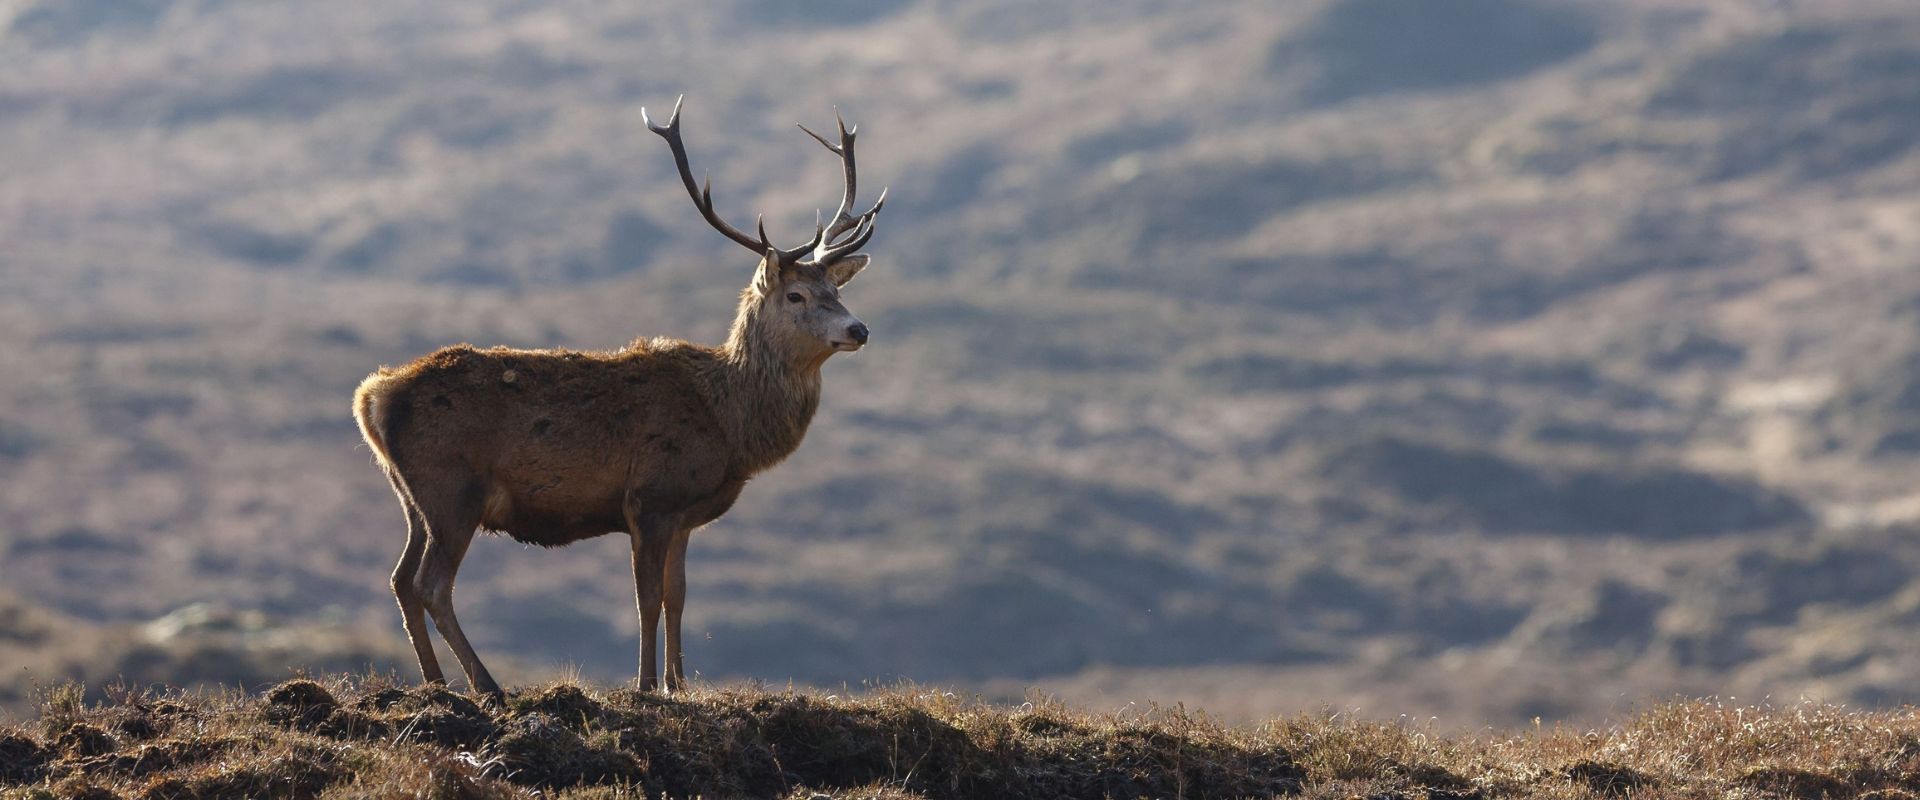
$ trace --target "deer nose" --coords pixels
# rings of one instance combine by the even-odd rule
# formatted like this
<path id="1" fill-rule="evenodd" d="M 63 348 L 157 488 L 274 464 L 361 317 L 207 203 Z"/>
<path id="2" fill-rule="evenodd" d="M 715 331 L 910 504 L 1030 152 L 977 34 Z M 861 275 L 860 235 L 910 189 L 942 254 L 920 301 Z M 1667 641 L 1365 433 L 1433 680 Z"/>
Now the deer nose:
<path id="1" fill-rule="evenodd" d="M 859 344 L 863 345 L 867 343 L 869 338 L 869 328 L 863 323 L 856 322 L 848 328 L 847 333 Z"/>

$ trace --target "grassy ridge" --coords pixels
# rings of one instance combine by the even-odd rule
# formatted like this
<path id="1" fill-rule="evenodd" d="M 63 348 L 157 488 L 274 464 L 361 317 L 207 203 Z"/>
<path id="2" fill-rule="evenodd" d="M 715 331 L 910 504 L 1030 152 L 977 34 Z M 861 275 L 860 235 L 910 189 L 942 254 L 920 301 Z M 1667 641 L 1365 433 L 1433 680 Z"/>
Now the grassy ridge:
<path id="1" fill-rule="evenodd" d="M 1181 708 L 1095 715 L 1044 702 L 999 708 L 938 691 L 895 689 L 854 696 L 707 688 L 674 698 L 561 683 L 515 692 L 503 706 L 488 706 L 440 687 L 399 687 L 379 679 L 290 680 L 262 694 L 121 693 L 114 701 L 89 706 L 71 685 L 46 693 L 36 719 L 0 726 L 0 796 L 7 798 L 433 797 L 622 796 L 957 798 L 968 797 L 1559 797 L 1920 797 L 1920 713 L 1855 711 L 1817 704 L 1763 709 L 1696 701 L 1659 706 L 1604 731 L 1544 730 L 1448 737 L 1414 727 L 1311 714 L 1249 728 L 1227 728 Z"/>

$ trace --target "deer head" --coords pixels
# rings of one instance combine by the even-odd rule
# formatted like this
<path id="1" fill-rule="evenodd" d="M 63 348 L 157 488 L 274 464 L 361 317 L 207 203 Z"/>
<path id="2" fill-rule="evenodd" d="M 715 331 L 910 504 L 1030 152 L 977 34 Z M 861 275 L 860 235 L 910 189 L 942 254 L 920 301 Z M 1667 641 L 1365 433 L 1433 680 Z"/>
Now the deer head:
<path id="1" fill-rule="evenodd" d="M 743 294 L 740 320 L 736 324 L 736 336 L 745 334 L 781 348 L 797 362 L 816 362 L 836 352 L 858 350 L 868 341 L 869 331 L 840 301 L 840 290 L 869 262 L 869 256 L 856 252 L 873 236 L 876 218 L 885 201 L 885 189 L 870 209 L 857 215 L 852 212 L 857 182 L 854 147 L 857 126 L 851 129 L 836 115 L 840 143 L 836 144 L 801 125 L 801 129 L 840 158 L 844 169 L 844 193 L 831 222 L 816 221 L 816 232 L 809 242 L 788 250 L 770 243 L 762 216 L 757 221 L 757 237 L 749 236 L 720 218 L 713 206 L 710 176 L 702 186 L 694 179 L 678 125 L 682 95 L 665 125 L 657 125 L 641 110 L 648 128 L 668 141 L 684 185 L 700 213 L 714 229 L 761 257 L 754 278 Z"/>

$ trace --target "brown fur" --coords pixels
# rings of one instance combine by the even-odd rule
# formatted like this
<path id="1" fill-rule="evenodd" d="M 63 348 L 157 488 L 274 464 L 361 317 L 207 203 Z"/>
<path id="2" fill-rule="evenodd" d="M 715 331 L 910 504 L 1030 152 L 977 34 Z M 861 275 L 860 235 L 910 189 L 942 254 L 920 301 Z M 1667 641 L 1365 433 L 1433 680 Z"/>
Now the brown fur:
<path id="1" fill-rule="evenodd" d="M 417 493 L 409 474 L 431 464 L 441 482 L 452 472 L 464 479 L 456 489 L 483 492 L 486 498 L 481 526 L 530 544 L 556 546 L 622 529 L 626 490 L 633 488 L 651 511 L 676 513 L 784 457 L 799 441 L 808 420 L 778 419 L 771 425 L 727 425 L 718 416 L 745 384 L 720 350 L 656 339 L 610 353 L 450 346 L 397 369 L 381 371 L 361 386 L 361 405 L 379 408 L 378 417 L 361 419 L 364 432 L 384 463 Z M 757 404 L 799 405 L 809 418 L 818 398 L 818 378 L 800 381 L 805 398 L 761 398 Z"/>
<path id="2" fill-rule="evenodd" d="M 743 296 L 727 343 L 712 348 L 669 339 L 640 340 L 613 353 L 450 346 L 398 368 L 383 368 L 360 384 L 353 406 L 360 428 L 408 513 L 409 539 L 392 582 L 426 680 L 444 680 L 425 633 L 423 613 L 431 615 L 477 691 L 500 692 L 461 633 L 451 607 L 452 581 L 476 527 L 506 534 L 522 542 L 553 547 L 620 530 L 633 537 L 636 589 L 643 631 L 641 683 L 654 683 L 654 632 L 661 609 L 667 614 L 667 684 L 681 683 L 679 620 L 685 592 L 684 557 L 688 534 L 727 512 L 748 479 L 782 460 L 799 446 L 819 402 L 821 365 L 837 350 L 859 347 L 847 334 L 858 324 L 838 301 L 838 288 L 865 264 L 864 256 L 847 257 L 834 266 L 783 265 L 770 253 Z"/>

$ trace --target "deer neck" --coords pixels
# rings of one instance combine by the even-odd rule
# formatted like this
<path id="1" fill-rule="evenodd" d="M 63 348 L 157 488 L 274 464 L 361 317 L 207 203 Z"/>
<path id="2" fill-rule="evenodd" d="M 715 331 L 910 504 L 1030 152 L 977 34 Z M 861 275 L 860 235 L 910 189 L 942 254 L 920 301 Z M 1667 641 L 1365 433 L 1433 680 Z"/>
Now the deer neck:
<path id="1" fill-rule="evenodd" d="M 715 388 L 717 410 L 736 453 L 736 464 L 748 476 L 779 463 L 798 447 L 818 406 L 821 390 L 820 368 L 830 353 L 804 352 L 769 335 L 759 323 L 757 303 L 746 297 L 726 343 L 719 349 L 721 368 Z"/>

